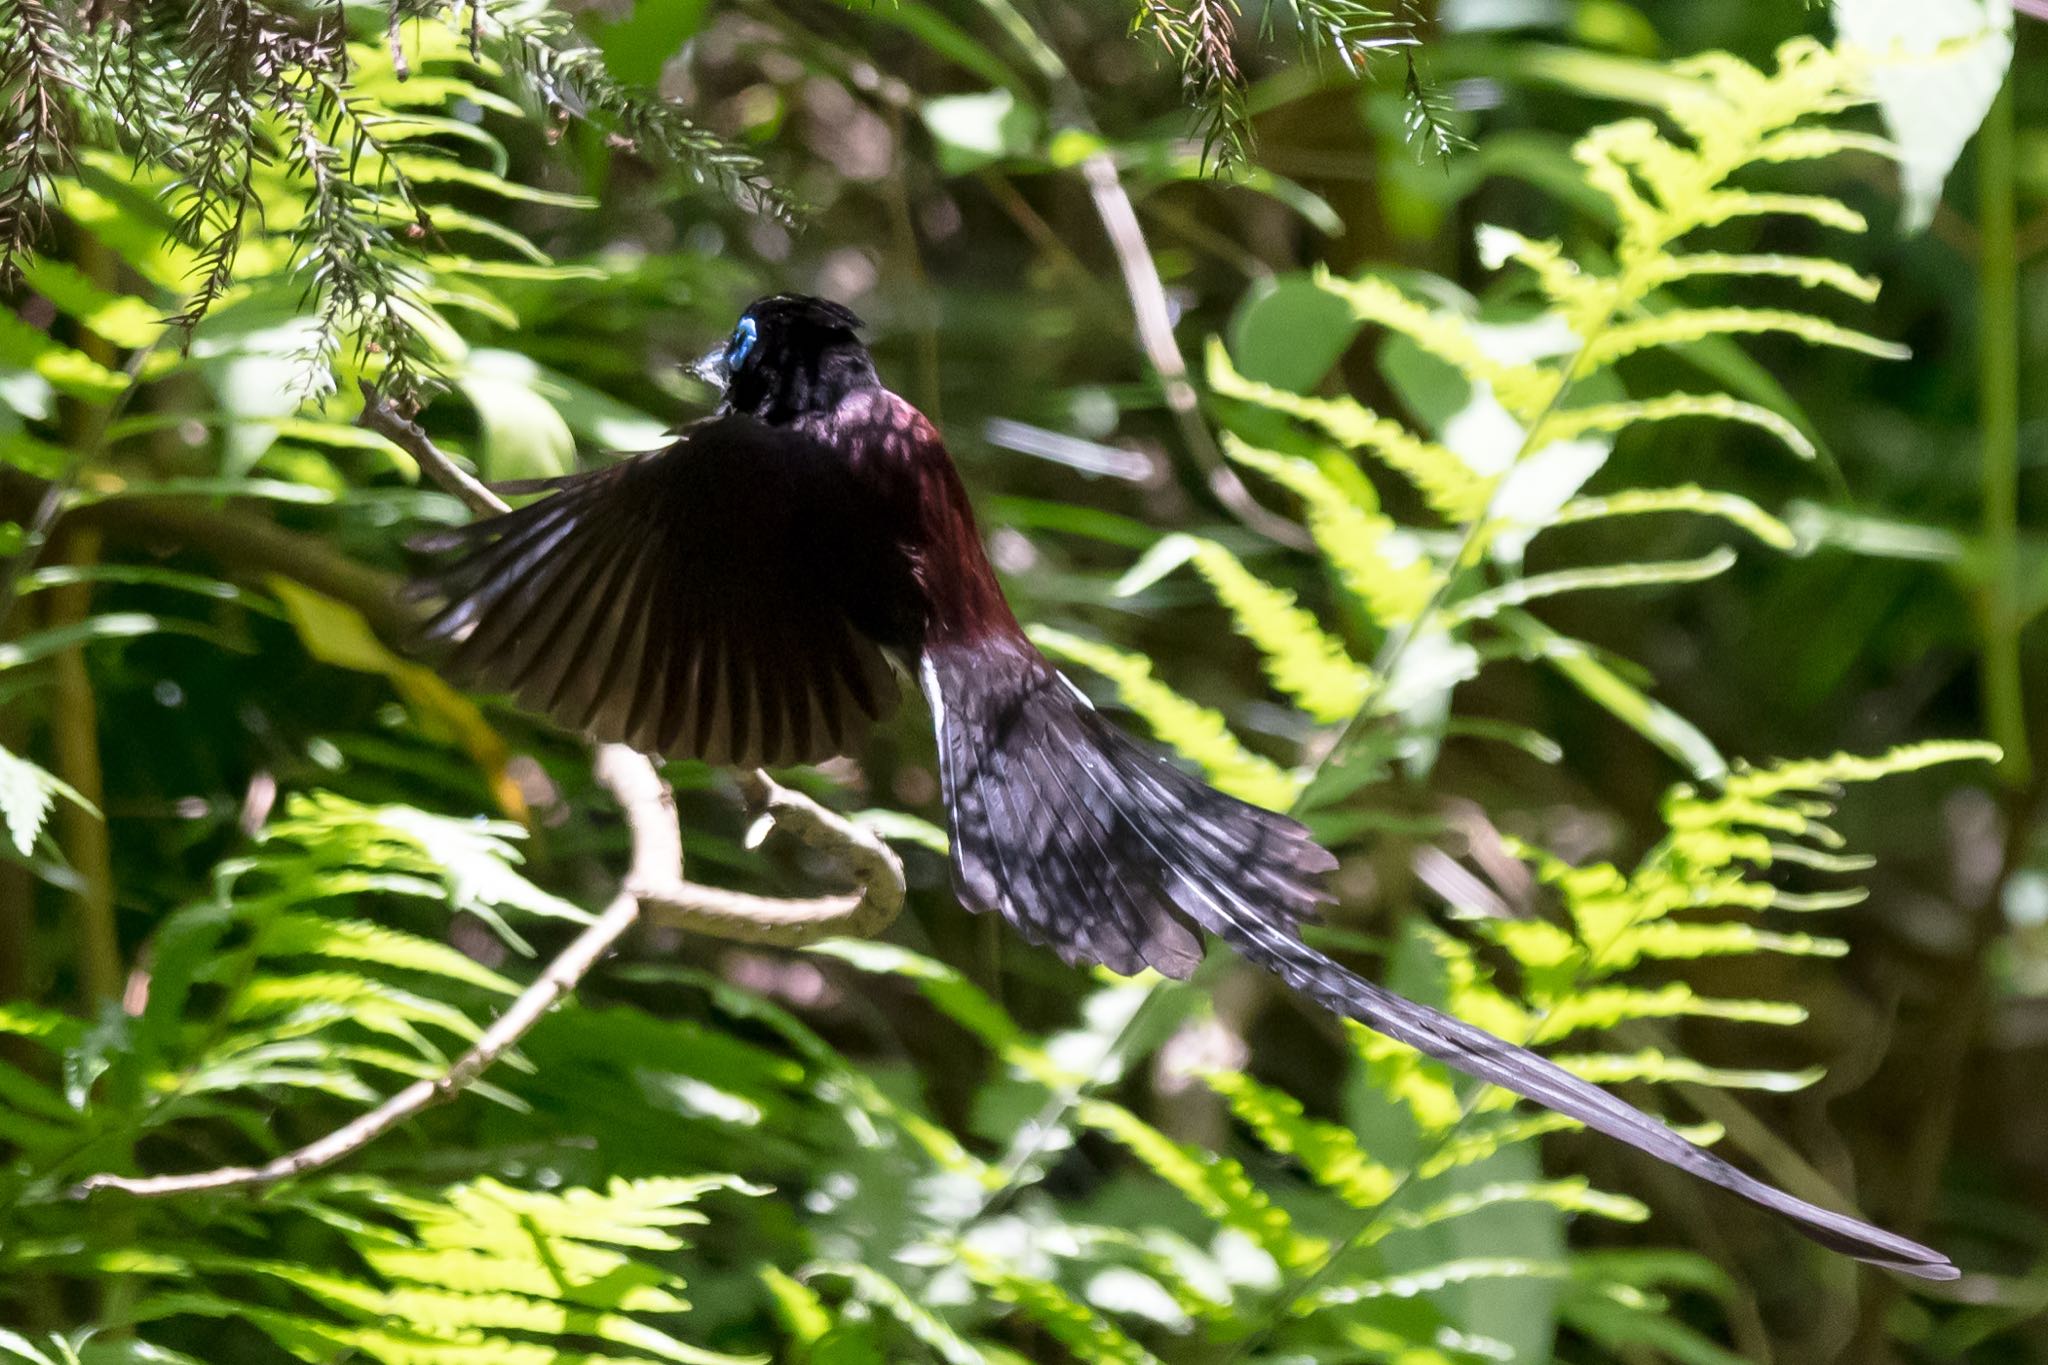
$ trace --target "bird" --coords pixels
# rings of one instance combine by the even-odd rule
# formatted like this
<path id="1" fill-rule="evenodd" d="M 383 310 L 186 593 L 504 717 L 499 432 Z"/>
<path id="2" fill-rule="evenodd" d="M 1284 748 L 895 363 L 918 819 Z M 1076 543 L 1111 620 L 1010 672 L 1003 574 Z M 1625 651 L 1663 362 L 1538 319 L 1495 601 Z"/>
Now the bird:
<path id="1" fill-rule="evenodd" d="M 1303 942 L 1337 861 L 1293 818 L 1230 798 L 1114 725 L 1027 638 L 986 555 L 966 488 L 934 424 L 882 382 L 854 312 L 824 298 L 783 293 L 754 301 L 695 371 L 723 391 L 717 408 L 662 448 L 511 490 L 546 494 L 518 508 L 421 537 L 416 547 L 435 558 L 408 591 L 421 604 L 420 643 L 453 682 L 501 694 L 573 731 L 654 754 L 741 766 L 785 766 L 852 752 L 914 677 L 933 721 L 955 894 L 968 911 L 996 914 L 1067 962 L 1187 979 L 1212 935 L 1316 1004 L 1701 1178 L 1779 1216 L 1825 1248 L 1930 1281 L 1959 1275 L 1941 1252 L 1779 1190 L 1699 1147 L 1659 1120 L 1525 1048 L 1379 986 Z"/>

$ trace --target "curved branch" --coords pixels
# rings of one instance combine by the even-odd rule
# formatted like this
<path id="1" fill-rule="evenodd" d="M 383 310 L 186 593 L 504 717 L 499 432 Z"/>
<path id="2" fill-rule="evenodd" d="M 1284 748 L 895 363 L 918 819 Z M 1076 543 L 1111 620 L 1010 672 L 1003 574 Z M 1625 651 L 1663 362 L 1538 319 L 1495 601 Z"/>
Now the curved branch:
<path id="1" fill-rule="evenodd" d="M 870 934 L 887 925 L 901 909 L 905 893 L 900 861 L 878 838 L 756 772 L 742 782 L 766 816 L 807 843 L 845 858 L 862 887 L 857 893 L 809 900 L 777 900 L 695 885 L 680 876 L 681 836 L 672 794 L 643 755 L 621 745 L 604 745 L 598 751 L 595 774 L 620 803 L 632 836 L 633 862 L 620 891 L 604 912 L 561 952 L 460 1058 L 438 1075 L 415 1082 L 350 1123 L 264 1164 L 154 1177 L 94 1174 L 71 1189 L 75 1198 L 110 1190 L 142 1198 L 260 1188 L 336 1164 L 423 1111 L 455 1098 L 540 1022 L 641 918 L 750 942 L 793 946 L 840 934 Z"/>
<path id="2" fill-rule="evenodd" d="M 603 744 L 597 749 L 593 773 L 621 807 L 631 838 L 631 861 L 619 891 L 607 909 L 570 943 L 481 1035 L 476 1044 L 439 1075 L 416 1081 L 368 1112 L 312 1142 L 262 1164 L 167 1176 L 92 1175 L 70 1190 L 76 1198 L 107 1189 L 142 1198 L 260 1188 L 335 1164 L 427 1109 L 456 1097 L 540 1022 L 642 918 L 729 940 L 793 947 L 833 936 L 874 934 L 888 925 L 902 909 L 906 889 L 900 861 L 881 839 L 756 771 L 741 776 L 742 791 L 763 819 L 844 861 L 859 889 L 832 897 L 776 899 L 698 885 L 683 877 L 683 842 L 673 794 L 648 757 L 622 744 Z M 365 383 L 362 423 L 414 456 L 436 481 L 481 514 L 506 511 L 503 500 L 459 466 L 382 395 Z"/>

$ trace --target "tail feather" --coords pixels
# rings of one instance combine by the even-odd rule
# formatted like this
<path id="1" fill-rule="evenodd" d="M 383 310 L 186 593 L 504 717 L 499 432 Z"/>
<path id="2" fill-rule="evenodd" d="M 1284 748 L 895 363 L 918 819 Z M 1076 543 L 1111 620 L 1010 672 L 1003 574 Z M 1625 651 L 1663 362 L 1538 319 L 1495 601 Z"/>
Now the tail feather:
<path id="1" fill-rule="evenodd" d="M 1931 1280 L 1956 1278 L 1957 1269 L 1937 1251 L 1782 1192 L 1692 1144 L 1668 1126 L 1540 1056 L 1430 1007 L 1403 999 L 1345 969 L 1299 939 L 1299 929 L 1328 897 L 1318 884 L 1335 862 L 1294 820 L 1226 797 L 1114 729 L 1021 637 L 928 646 L 921 665 L 937 731 L 957 890 L 970 910 L 1000 912 L 1030 941 L 1050 947 L 1069 962 L 1099 962 L 1125 974 L 1145 966 L 1184 979 L 1201 959 L 1198 929 L 1214 936 L 1319 1004 L 1464 1072 L 1563 1114 L 1773 1212 L 1822 1245 L 1868 1262 Z"/>

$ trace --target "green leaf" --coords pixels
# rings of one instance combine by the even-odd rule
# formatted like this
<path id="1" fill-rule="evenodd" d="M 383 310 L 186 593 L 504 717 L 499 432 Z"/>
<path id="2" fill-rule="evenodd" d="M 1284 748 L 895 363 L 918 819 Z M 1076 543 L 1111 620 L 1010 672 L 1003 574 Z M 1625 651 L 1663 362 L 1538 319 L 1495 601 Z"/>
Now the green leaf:
<path id="1" fill-rule="evenodd" d="M 1577 686 L 1584 694 L 1618 717 L 1700 780 L 1709 782 L 1728 772 L 1728 762 L 1700 730 L 1664 704 L 1647 695 L 1602 662 L 1587 645 L 1563 637 L 1524 612 L 1508 612 L 1499 619 L 1509 632 L 1528 648 L 1528 656 L 1541 660 Z"/>
<path id="2" fill-rule="evenodd" d="M 920 107 L 920 115 L 932 136 L 941 171 L 950 176 L 963 175 L 999 161 L 1022 156 L 1036 146 L 1044 130 L 1038 111 L 1004 87 L 979 93 L 943 96 L 926 100 Z"/>
<path id="3" fill-rule="evenodd" d="M 473 350 L 454 379 L 474 408 L 484 438 L 480 464 L 490 482 L 549 477 L 570 473 L 575 463 L 575 438 L 559 410 L 539 391 L 540 368 L 527 357 L 503 350 L 480 348 Z"/>
<path id="4" fill-rule="evenodd" d="M 668 61 L 700 30 L 708 9 L 708 0 L 666 0 L 662 3 L 627 6 L 622 18 L 596 25 L 597 40 L 607 66 L 619 80 L 630 85 L 652 87 L 658 83 Z"/>
<path id="5" fill-rule="evenodd" d="M 1128 595 L 1158 565 L 1183 557 L 1192 562 L 1230 612 L 1239 633 L 1259 650 L 1271 683 L 1317 722 L 1346 722 L 1359 710 L 1373 685 L 1370 672 L 1352 660 L 1342 641 L 1327 633 L 1313 615 L 1297 605 L 1292 593 L 1268 583 L 1249 571 L 1226 547 L 1208 539 L 1172 535 L 1159 543 L 1118 585 L 1119 595 Z"/>
<path id="6" fill-rule="evenodd" d="M 983 1353 L 892 1279 L 867 1266 L 852 1262 L 828 1260 L 814 1263 L 805 1272 L 805 1278 L 828 1277 L 847 1280 L 858 1299 L 882 1311 L 902 1325 L 918 1341 L 948 1365 L 989 1365 Z"/>
<path id="7" fill-rule="evenodd" d="M 1229 353 L 1236 358 L 1246 379 L 1301 393 L 1310 392 L 1351 345 L 1361 327 L 1348 306 L 1301 271 L 1255 282 L 1239 303 L 1229 326 Z"/>
<path id="8" fill-rule="evenodd" d="M 18 853 L 25 858 L 30 855 L 56 797 L 62 796 L 97 816 L 98 812 L 72 788 L 39 766 L 0 747 L 0 822 L 4 824 Z"/>
<path id="9" fill-rule="evenodd" d="M 1239 1072 L 1204 1071 L 1200 1079 L 1228 1101 L 1232 1113 L 1276 1153 L 1297 1159 L 1312 1178 L 1357 1209 L 1376 1209 L 1399 1188 L 1400 1180 L 1393 1170 L 1371 1157 L 1350 1129 L 1306 1117 L 1300 1102 L 1287 1094 L 1261 1085 Z"/>

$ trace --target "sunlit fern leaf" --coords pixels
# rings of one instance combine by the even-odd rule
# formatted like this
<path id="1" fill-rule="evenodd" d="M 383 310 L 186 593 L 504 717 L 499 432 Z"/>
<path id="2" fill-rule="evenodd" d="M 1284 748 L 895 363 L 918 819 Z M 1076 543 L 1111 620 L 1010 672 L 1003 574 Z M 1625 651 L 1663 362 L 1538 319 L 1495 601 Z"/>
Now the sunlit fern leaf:
<path id="1" fill-rule="evenodd" d="M 968 1275 L 1000 1302 L 1012 1304 L 1028 1319 L 1066 1346 L 1077 1359 L 1109 1365 L 1160 1365 L 1156 1357 L 1107 1320 L 1050 1281 L 1019 1272 L 1002 1261 L 970 1247 L 962 1250 L 961 1263 Z"/>
<path id="2" fill-rule="evenodd" d="M 1473 382 L 1485 384 L 1508 410 L 1523 421 L 1531 420 L 1553 401 L 1560 384 L 1548 367 L 1499 355 L 1467 318 L 1457 312 L 1421 303 L 1375 275 L 1347 280 L 1320 266 L 1312 276 L 1317 286 L 1342 301 L 1359 321 L 1383 327 L 1408 338 L 1423 350 L 1449 364 Z"/>
<path id="3" fill-rule="evenodd" d="M 518 993 L 514 982 L 442 943 L 369 921 L 333 918 L 317 914 L 288 912 L 262 918 L 258 923 L 255 942 L 260 952 L 272 957 L 301 956 L 377 965 L 463 984 L 509 996 Z M 365 880 L 363 889 L 373 889 L 374 883 Z"/>
<path id="4" fill-rule="evenodd" d="M 1611 495 L 1577 498 L 1565 504 L 1549 521 L 1554 526 L 1648 514 L 1682 513 L 1717 518 L 1745 530 L 1773 549 L 1792 550 L 1797 540 L 1789 527 L 1745 497 L 1735 494 L 1703 489 L 1694 484 L 1671 488 L 1626 490 Z"/>
<path id="5" fill-rule="evenodd" d="M 1903 360 L 1911 357 L 1908 348 L 1811 315 L 1781 310 L 1726 307 L 1682 309 L 1608 327 L 1587 346 L 1584 363 L 1591 368 L 1603 367 L 1629 355 L 1657 347 L 1671 347 L 1715 336 L 1782 334 L 1813 344 L 1857 351 L 1880 359 Z"/>
<path id="6" fill-rule="evenodd" d="M 524 837 L 525 829 L 509 822 L 485 822 L 441 816 L 406 805 L 365 806 L 325 792 L 290 799 L 285 817 L 264 831 L 265 841 L 290 841 L 319 855 L 345 858 L 352 866 L 387 868 L 438 878 L 446 888 L 446 898 L 453 907 L 497 919 L 495 911 L 502 910 L 587 922 L 587 912 L 536 887 L 516 870 L 523 858 L 513 841 Z"/>
<path id="7" fill-rule="evenodd" d="M 587 1340 L 597 1348 L 576 1358 L 592 1363 L 664 1360 L 683 1365 L 760 1365 L 762 1357 L 736 1357 L 690 1345 L 651 1320 L 688 1312 L 680 1277 L 639 1253 L 671 1253 L 688 1247 L 676 1229 L 708 1221 L 693 1205 L 717 1190 L 754 1198 L 766 1192 L 729 1176 L 612 1181 L 605 1189 L 521 1190 L 487 1178 L 427 1195 L 404 1194 L 374 1183 L 335 1193 L 335 1212 L 364 1196 L 391 1223 L 335 1219 L 374 1278 L 287 1261 L 196 1250 L 145 1261 L 150 1274 L 224 1285 L 219 1292 L 171 1293 L 152 1302 L 152 1310 L 242 1316 L 290 1351 L 312 1342 L 343 1349 L 384 1365 L 557 1359 L 565 1343 Z M 253 1278 L 290 1286 L 323 1311 L 283 1311 L 225 1298 L 226 1287 Z"/>
<path id="8" fill-rule="evenodd" d="M 1369 454 L 1410 481 L 1434 511 L 1452 523 L 1469 522 L 1482 514 L 1493 493 L 1493 482 L 1475 473 L 1458 455 L 1440 445 L 1417 436 L 1397 422 L 1385 418 L 1352 399 L 1306 397 L 1239 375 L 1220 341 L 1212 340 L 1208 353 L 1208 382 L 1218 394 L 1248 401 L 1314 425 L 1345 447 Z"/>
<path id="9" fill-rule="evenodd" d="M 1810 1087 L 1825 1076 L 1824 1068 L 1810 1068 L 1800 1071 L 1714 1067 L 1655 1049 L 1643 1049 L 1628 1053 L 1557 1053 L 1552 1060 L 1585 1080 L 1604 1085 L 1637 1082 L 1700 1084 L 1717 1088 L 1789 1093 Z"/>
<path id="10" fill-rule="evenodd" d="M 262 975 L 243 983 L 224 1008 L 225 1016 L 236 1021 L 283 1020 L 303 1028 L 301 1021 L 320 1023 L 348 1021 L 374 1032 L 417 1043 L 423 1042 L 423 1029 L 436 1029 L 464 1042 L 474 1042 L 482 1031 L 462 1010 L 422 993 L 405 990 L 391 983 L 380 983 L 374 991 L 364 990 L 363 978 L 346 972 L 325 971 L 294 974 Z"/>
<path id="11" fill-rule="evenodd" d="M 1617 1223 L 1644 1223 L 1651 1211 L 1639 1200 L 1594 1189 L 1584 1176 L 1568 1176 L 1560 1180 L 1495 1181 L 1451 1194 L 1411 1208 L 1388 1209 L 1379 1227 L 1363 1239 L 1366 1245 L 1399 1232 L 1415 1232 L 1447 1223 L 1505 1204 L 1539 1204 L 1562 1213 L 1583 1214 Z"/>
<path id="12" fill-rule="evenodd" d="M 1309 460 L 1259 449 L 1225 432 L 1224 451 L 1234 461 L 1273 479 L 1302 500 L 1306 521 L 1319 549 L 1345 586 L 1379 626 L 1390 626 L 1411 620 L 1423 610 L 1439 586 L 1440 578 L 1412 535 L 1400 529 L 1392 519 L 1362 505 Z"/>
<path id="13" fill-rule="evenodd" d="M 1590 433 L 1617 433 L 1642 425 L 1678 419 L 1705 418 L 1743 423 L 1767 432 L 1804 460 L 1813 458 L 1816 452 L 1811 440 L 1788 419 L 1768 409 L 1723 395 L 1669 394 L 1657 398 L 1557 409 L 1544 421 L 1540 433 L 1547 439 L 1565 441 Z"/>
<path id="14" fill-rule="evenodd" d="M 1569 1266 L 1561 1262 L 1541 1262 L 1518 1258 L 1476 1258 L 1442 1263 L 1423 1271 L 1396 1276 L 1334 1284 L 1317 1292 L 1305 1307 L 1327 1311 L 1379 1299 L 1406 1299 L 1423 1297 L 1451 1286 L 1487 1279 L 1566 1279 L 1572 1274 Z"/>
<path id="15" fill-rule="evenodd" d="M 1293 594 L 1251 573 L 1230 549 L 1205 538 L 1175 534 L 1160 541 L 1118 583 L 1118 594 L 1126 596 L 1182 562 L 1192 563 L 1231 614 L 1239 634 L 1256 647 L 1271 684 L 1315 720 L 1326 723 L 1346 720 L 1356 712 L 1372 688 L 1370 672 L 1352 660 L 1343 642 L 1324 630 L 1313 614 L 1298 606 Z"/>
<path id="16" fill-rule="evenodd" d="M 1560 595 L 1589 591 L 1603 591 L 1698 582 L 1717 576 L 1735 566 L 1735 554 L 1723 547 L 1693 560 L 1662 562 L 1636 562 L 1557 571 L 1515 579 L 1499 587 L 1464 598 L 1445 610 L 1445 619 L 1456 627 L 1490 618 L 1506 610 Z"/>
<path id="17" fill-rule="evenodd" d="M 1629 928 L 1619 933 L 1600 955 L 1600 964 L 1621 969 L 1644 959 L 1672 961 L 1771 952 L 1794 956 L 1841 957 L 1849 951 L 1846 942 L 1830 937 L 1765 931 L 1745 923 L 1689 923 L 1662 921 Z"/>
<path id="18" fill-rule="evenodd" d="M 1582 990 L 1549 1006 L 1533 1040 L 1539 1043 L 1557 1040 L 1583 1029 L 1605 1029 L 1630 1020 L 1693 1017 L 1784 1026 L 1797 1025 L 1806 1019 L 1806 1010 L 1794 1004 L 1762 1000 L 1726 999 L 1702 996 L 1680 981 L 1650 987 L 1608 986 Z"/>
<path id="19" fill-rule="evenodd" d="M 1244 1234 L 1284 1268 L 1297 1268 L 1317 1260 L 1326 1249 L 1321 1240 L 1297 1231 L 1287 1213 L 1271 1201 L 1237 1161 L 1173 1140 L 1121 1106 L 1098 1100 L 1083 1100 L 1076 1111 L 1081 1122 L 1124 1146 L 1143 1164 L 1219 1224 Z"/>
<path id="20" fill-rule="evenodd" d="M 1580 1125 L 1574 1120 L 1548 1111 L 1474 1119 L 1438 1143 L 1415 1167 L 1416 1176 L 1427 1179 L 1461 1167 L 1475 1165 L 1516 1144 L 1535 1140 L 1553 1133 L 1576 1130 Z"/>
<path id="21" fill-rule="evenodd" d="M 1349 1128 L 1307 1117 L 1300 1102 L 1283 1092 L 1262 1085 L 1237 1071 L 1208 1071 L 1201 1074 L 1202 1081 L 1226 1099 L 1232 1112 L 1268 1149 L 1297 1161 L 1314 1181 L 1356 1208 L 1372 1209 L 1384 1202 L 1399 1185 L 1399 1176 L 1365 1152 L 1356 1134 Z"/>
<path id="22" fill-rule="evenodd" d="M 1418 1132 L 1437 1139 L 1458 1128 L 1465 1104 L 1449 1073 L 1413 1050 L 1363 1026 L 1347 1022 L 1346 1031 L 1353 1050 L 1364 1066 L 1364 1077 L 1375 1092 L 1404 1109 Z"/>
<path id="23" fill-rule="evenodd" d="M 0 821 L 18 853 L 25 858 L 33 852 L 44 823 L 60 796 L 90 810 L 89 804 L 71 787 L 41 767 L 0 746 Z"/>
<path id="24" fill-rule="evenodd" d="M 1200 767 L 1214 786 L 1240 799 L 1275 810 L 1290 807 L 1300 786 L 1295 776 L 1241 745 L 1220 715 L 1185 698 L 1154 677 L 1146 657 L 1059 630 L 1035 626 L 1031 632 L 1034 643 L 1055 657 L 1078 664 L 1111 680 L 1119 699 L 1150 727 L 1159 740 Z"/>
<path id="25" fill-rule="evenodd" d="M 1062 1231 L 1074 1242 L 1075 1262 L 1130 1271 L 1151 1280 L 1189 1324 L 1207 1322 L 1227 1327 L 1237 1312 L 1226 1283 L 1217 1283 L 1214 1276 L 1190 1273 L 1191 1262 L 1207 1271 L 1206 1254 L 1175 1232 L 1154 1225 L 1140 1228 L 1110 1227 L 1070 1221 Z M 1099 1280 L 1090 1283 L 1090 1299 L 1100 1305 Z"/>
<path id="26" fill-rule="evenodd" d="M 984 1353 L 932 1311 L 919 1303 L 914 1295 L 880 1271 L 858 1262 L 826 1260 L 813 1263 L 804 1272 L 805 1280 L 836 1279 L 847 1281 L 858 1301 L 879 1310 L 902 1326 L 911 1336 L 948 1365 L 987 1365 Z"/>

